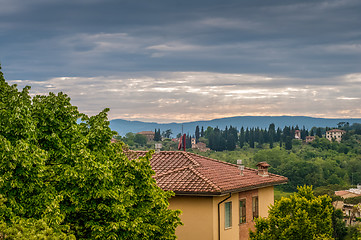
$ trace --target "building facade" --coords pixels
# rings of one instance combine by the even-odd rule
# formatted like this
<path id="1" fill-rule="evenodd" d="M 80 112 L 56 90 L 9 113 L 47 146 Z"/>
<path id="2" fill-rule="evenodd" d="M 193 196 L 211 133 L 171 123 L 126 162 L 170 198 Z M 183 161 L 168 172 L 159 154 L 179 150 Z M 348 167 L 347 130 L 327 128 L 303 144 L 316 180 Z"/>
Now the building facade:
<path id="1" fill-rule="evenodd" d="M 155 133 L 152 131 L 144 131 L 136 133 L 139 134 L 144 135 L 147 139 L 147 141 L 153 141 L 154 139 Z"/>
<path id="2" fill-rule="evenodd" d="M 153 154 L 151 161 L 151 165 L 156 174 L 154 177 L 159 187 L 166 191 L 169 190 L 175 192 L 175 196 L 169 199 L 170 209 L 179 209 L 183 212 L 180 217 L 184 225 L 177 228 L 176 233 L 179 240 L 222 240 L 235 239 L 239 240 L 248 239 L 249 229 L 254 229 L 254 219 L 258 217 L 268 217 L 268 207 L 274 203 L 274 193 L 273 189 L 274 185 L 286 183 L 288 178 L 268 173 L 268 164 L 263 162 L 258 165 L 258 169 L 253 169 L 181 151 L 163 151 Z M 146 153 L 138 151 L 132 153 L 136 157 L 144 155 Z"/>
<path id="3" fill-rule="evenodd" d="M 342 137 L 346 132 L 346 131 L 338 129 L 331 129 L 333 130 L 326 131 L 326 135 L 325 136 L 329 141 L 333 141 L 334 140 L 338 142 L 341 142 Z"/>

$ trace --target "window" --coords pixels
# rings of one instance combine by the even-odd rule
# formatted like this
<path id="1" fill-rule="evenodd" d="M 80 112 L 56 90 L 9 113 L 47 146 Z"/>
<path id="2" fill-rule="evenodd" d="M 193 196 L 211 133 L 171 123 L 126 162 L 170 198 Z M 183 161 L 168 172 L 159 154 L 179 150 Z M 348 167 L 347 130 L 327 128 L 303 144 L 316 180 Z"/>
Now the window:
<path id="1" fill-rule="evenodd" d="M 258 196 L 254 197 L 252 199 L 252 205 L 253 215 L 253 219 L 258 218 L 259 216 L 258 201 Z"/>
<path id="2" fill-rule="evenodd" d="M 246 199 L 242 199 L 244 200 L 240 200 L 239 203 L 239 223 L 241 224 L 246 222 Z"/>
<path id="3" fill-rule="evenodd" d="M 229 228 L 232 227 L 232 202 L 226 202 L 225 205 L 225 228 Z"/>

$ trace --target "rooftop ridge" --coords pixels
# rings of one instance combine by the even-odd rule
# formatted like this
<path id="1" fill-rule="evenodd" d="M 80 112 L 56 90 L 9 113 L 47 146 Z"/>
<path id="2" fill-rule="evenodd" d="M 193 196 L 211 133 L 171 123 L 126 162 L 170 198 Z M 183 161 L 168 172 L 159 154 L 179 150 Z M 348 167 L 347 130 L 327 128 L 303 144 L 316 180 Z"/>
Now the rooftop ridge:
<path id="1" fill-rule="evenodd" d="M 199 167 L 200 166 L 199 162 L 198 162 L 193 158 L 189 155 L 191 154 L 187 152 L 183 152 L 182 150 L 183 156 L 184 154 L 186 158 L 191 161 L 194 165 L 194 166 Z"/>
<path id="2" fill-rule="evenodd" d="M 191 166 L 190 169 L 192 172 L 205 181 L 212 186 L 212 187 L 218 191 L 221 191 L 221 188 L 214 183 L 210 180 L 197 171 L 196 170 L 196 169 Z"/>

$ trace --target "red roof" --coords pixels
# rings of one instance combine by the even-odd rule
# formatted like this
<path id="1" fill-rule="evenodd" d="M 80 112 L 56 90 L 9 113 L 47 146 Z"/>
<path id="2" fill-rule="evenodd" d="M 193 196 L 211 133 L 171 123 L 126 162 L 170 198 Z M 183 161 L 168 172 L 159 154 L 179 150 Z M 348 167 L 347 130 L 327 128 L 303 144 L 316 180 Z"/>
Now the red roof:
<path id="1" fill-rule="evenodd" d="M 285 183 L 289 180 L 285 177 L 269 173 L 269 176 L 259 176 L 257 169 L 245 168 L 242 175 L 237 165 L 205 157 L 191 153 L 179 151 L 162 151 L 154 153 L 150 161 L 152 168 L 156 174 L 154 177 L 157 182 L 158 186 L 165 190 L 171 190 L 178 194 L 216 195 L 232 192 L 236 192 Z M 130 158 L 134 158 L 145 155 L 146 151 L 135 151 L 126 153 Z"/>
<path id="2" fill-rule="evenodd" d="M 331 130 L 326 131 L 329 132 L 339 132 L 346 133 L 346 131 L 338 129 L 333 129 Z"/>
<path id="3" fill-rule="evenodd" d="M 151 131 L 140 131 L 142 132 L 138 132 L 137 134 L 148 135 L 154 135 L 155 133 Z"/>

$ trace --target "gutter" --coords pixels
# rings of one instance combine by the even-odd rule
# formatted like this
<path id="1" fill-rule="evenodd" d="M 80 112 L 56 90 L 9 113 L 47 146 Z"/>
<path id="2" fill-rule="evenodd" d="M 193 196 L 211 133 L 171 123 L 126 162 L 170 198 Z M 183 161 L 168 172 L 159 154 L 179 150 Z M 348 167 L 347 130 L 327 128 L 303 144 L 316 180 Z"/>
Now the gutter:
<path id="1" fill-rule="evenodd" d="M 231 198 L 232 194 L 233 193 L 229 193 L 229 196 L 221 201 L 221 202 L 218 203 L 218 240 L 222 239 L 221 238 L 220 229 L 220 204 L 221 204 L 230 198 Z"/>
<path id="2" fill-rule="evenodd" d="M 234 193 L 247 191 L 261 188 L 278 185 L 282 185 L 287 183 L 288 179 L 285 181 L 279 181 L 275 183 L 268 183 L 239 188 L 221 192 L 191 192 L 173 191 L 176 194 L 174 195 L 181 196 L 202 196 L 206 197 L 221 196 L 226 195 L 230 193 Z"/>

